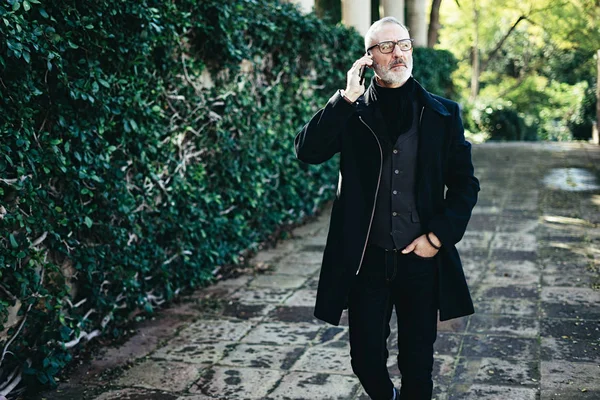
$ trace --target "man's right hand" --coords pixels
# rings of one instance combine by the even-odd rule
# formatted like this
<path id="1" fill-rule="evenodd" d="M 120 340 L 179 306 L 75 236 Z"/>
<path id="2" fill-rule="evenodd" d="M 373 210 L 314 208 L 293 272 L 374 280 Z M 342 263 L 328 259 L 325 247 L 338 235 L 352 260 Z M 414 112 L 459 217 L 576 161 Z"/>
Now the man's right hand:
<path id="1" fill-rule="evenodd" d="M 362 67 L 370 66 L 373 64 L 372 55 L 365 55 L 356 61 L 355 62 L 352 67 L 347 73 L 347 83 L 345 91 L 345 96 L 353 102 L 357 99 L 364 93 L 365 89 L 364 83 L 360 85 L 360 71 Z"/>

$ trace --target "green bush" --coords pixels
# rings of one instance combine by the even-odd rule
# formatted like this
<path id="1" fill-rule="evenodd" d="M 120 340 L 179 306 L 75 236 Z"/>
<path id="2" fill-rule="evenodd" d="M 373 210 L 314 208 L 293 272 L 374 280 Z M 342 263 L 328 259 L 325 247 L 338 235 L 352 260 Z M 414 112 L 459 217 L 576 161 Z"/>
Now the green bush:
<path id="1" fill-rule="evenodd" d="M 457 94 L 451 76 L 454 71 L 458 68 L 457 60 L 452 53 L 446 50 L 435 50 L 431 48 L 415 48 L 413 53 L 414 63 L 413 73 L 417 80 L 429 91 L 435 94 L 456 100 Z"/>
<path id="2" fill-rule="evenodd" d="M 490 136 L 490 140 L 507 140 L 509 141 L 522 140 L 524 135 L 524 122 L 515 110 L 508 108 L 495 108 L 487 107 L 485 111 L 482 115 L 479 122 L 479 126 L 482 131 L 488 132 Z"/>
<path id="3" fill-rule="evenodd" d="M 299 222 L 332 196 L 337 176 L 336 163 L 313 167 L 297 162 L 292 151 L 294 134 L 336 90 L 344 85 L 346 71 L 363 52 L 362 39 L 355 31 L 300 14 L 294 6 L 269 0 L 81 1 L 8 0 L 0 5 L 0 230 L 0 286 L 1 346 L 9 343 L 0 374 L 2 382 L 18 367 L 25 386 L 56 385 L 54 378 L 71 359 L 72 348 L 94 331 L 113 338 L 123 335 L 123 325 L 138 309 L 149 313 L 183 291 L 210 283 L 222 265 L 242 262 L 245 253 L 255 249 L 278 227 Z M 8 320 L 9 312 L 19 309 L 18 319 Z M 435 76 L 422 65 L 422 76 Z"/>

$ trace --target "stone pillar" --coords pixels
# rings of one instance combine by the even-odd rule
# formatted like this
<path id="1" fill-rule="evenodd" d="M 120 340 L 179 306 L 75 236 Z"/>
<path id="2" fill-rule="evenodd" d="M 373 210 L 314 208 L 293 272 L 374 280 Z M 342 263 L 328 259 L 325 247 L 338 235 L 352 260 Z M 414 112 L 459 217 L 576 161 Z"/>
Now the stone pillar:
<path id="1" fill-rule="evenodd" d="M 386 16 L 390 16 L 394 17 L 400 21 L 401 23 L 405 24 L 405 4 L 404 0 L 381 0 L 382 9 L 383 9 L 382 17 Z"/>
<path id="2" fill-rule="evenodd" d="M 414 45 L 417 47 L 427 47 L 427 34 L 426 11 L 426 4 L 425 0 L 408 0 L 408 24 L 410 35 L 414 40 Z"/>
<path id="3" fill-rule="evenodd" d="M 313 0 L 288 0 L 289 2 L 297 4 L 302 12 L 306 14 L 307 14 L 313 11 L 315 5 L 315 1 Z"/>
<path id="4" fill-rule="evenodd" d="M 342 23 L 345 25 L 354 27 L 360 34 L 364 36 L 371 24 L 371 6 L 370 1 L 364 0 L 342 0 Z"/>

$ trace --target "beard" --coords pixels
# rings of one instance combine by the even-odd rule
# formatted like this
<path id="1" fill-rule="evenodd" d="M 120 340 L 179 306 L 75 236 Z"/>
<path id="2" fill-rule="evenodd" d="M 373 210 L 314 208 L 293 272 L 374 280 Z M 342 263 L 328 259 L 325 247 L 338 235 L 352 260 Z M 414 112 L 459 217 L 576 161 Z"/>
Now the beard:
<path id="1" fill-rule="evenodd" d="M 379 79 L 381 81 L 387 85 L 396 85 L 404 83 L 411 76 L 412 72 L 412 61 L 408 59 L 406 63 L 400 60 L 393 60 L 386 66 L 379 64 L 374 63 L 373 68 L 376 75 Z M 398 65 L 404 65 L 405 68 L 394 69 L 392 68 Z"/>

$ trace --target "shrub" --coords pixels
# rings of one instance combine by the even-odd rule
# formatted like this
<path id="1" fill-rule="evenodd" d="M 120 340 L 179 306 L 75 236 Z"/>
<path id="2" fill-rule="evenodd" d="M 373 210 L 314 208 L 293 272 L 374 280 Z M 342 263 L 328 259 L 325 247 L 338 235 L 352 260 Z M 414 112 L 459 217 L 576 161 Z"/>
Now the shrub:
<path id="1" fill-rule="evenodd" d="M 345 80 L 346 71 L 362 53 L 362 39 L 355 31 L 300 14 L 293 5 L 267 0 L 79 1 L 10 0 L 0 5 L 0 230 L 0 277 L 1 345 L 8 345 L 0 376 L 4 382 L 13 371 L 30 387 L 36 382 L 53 387 L 57 373 L 70 361 L 73 347 L 98 335 L 122 336 L 124 323 L 139 310 L 149 313 L 183 291 L 208 284 L 225 264 L 238 263 L 279 227 L 299 222 L 332 196 L 338 174 L 334 162 L 319 167 L 300 164 L 293 155 L 293 139 L 296 132 Z"/>

